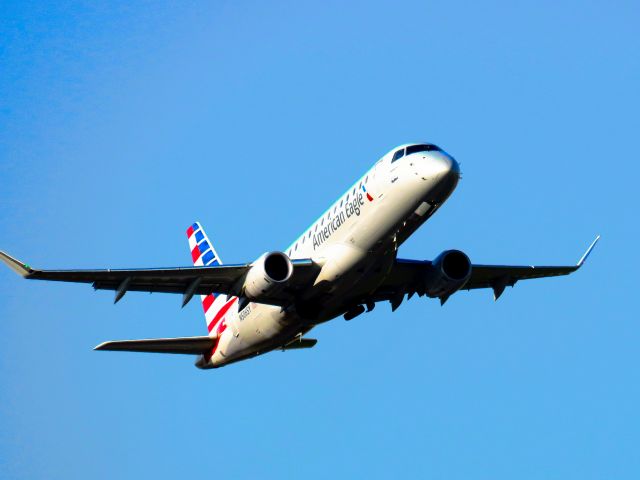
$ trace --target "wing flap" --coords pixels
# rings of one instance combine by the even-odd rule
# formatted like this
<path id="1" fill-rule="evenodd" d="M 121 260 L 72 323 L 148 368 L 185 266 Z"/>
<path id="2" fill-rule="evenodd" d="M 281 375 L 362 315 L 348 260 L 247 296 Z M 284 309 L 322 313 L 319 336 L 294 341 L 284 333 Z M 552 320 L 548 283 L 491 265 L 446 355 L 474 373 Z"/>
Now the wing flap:
<path id="1" fill-rule="evenodd" d="M 152 339 L 132 340 L 110 341 L 104 342 L 94 348 L 94 350 L 107 351 L 118 351 L 141 352 L 157 353 L 180 354 L 202 354 L 206 353 L 212 349 L 215 342 L 215 338 L 204 336 L 188 337 L 168 338 Z"/>

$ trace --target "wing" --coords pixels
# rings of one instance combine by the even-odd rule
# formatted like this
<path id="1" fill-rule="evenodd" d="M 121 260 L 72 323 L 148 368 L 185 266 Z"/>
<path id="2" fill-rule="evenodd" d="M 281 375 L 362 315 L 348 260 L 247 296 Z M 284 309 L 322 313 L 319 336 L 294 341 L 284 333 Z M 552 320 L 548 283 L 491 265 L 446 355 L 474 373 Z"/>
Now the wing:
<path id="1" fill-rule="evenodd" d="M 216 339 L 208 336 L 199 336 L 197 337 L 167 338 L 155 339 L 108 341 L 96 346 L 93 350 L 110 351 L 119 351 L 142 352 L 179 354 L 203 354 L 210 351 L 214 346 Z"/>
<path id="2" fill-rule="evenodd" d="M 116 290 L 115 303 L 128 291 L 158 292 L 167 293 L 183 293 L 183 306 L 189 301 L 194 294 L 207 295 L 213 293 L 219 293 L 239 296 L 243 278 L 251 267 L 251 264 L 223 265 L 204 267 L 190 267 L 139 269 L 67 270 L 41 270 L 35 269 L 1 251 L 0 259 L 16 272 L 28 279 L 84 283 L 91 283 L 96 290 Z M 264 303 L 271 303 L 275 305 L 283 305 L 290 301 L 297 291 L 312 282 L 319 270 L 319 266 L 309 259 L 291 260 L 294 270 L 288 286 L 272 297 L 264 299 Z"/>
<path id="3" fill-rule="evenodd" d="M 465 290 L 484 288 L 492 288 L 494 292 L 494 298 L 497 300 L 507 286 L 514 286 L 518 281 L 539 278 L 567 275 L 579 269 L 583 264 L 595 246 L 600 237 L 598 235 L 576 265 L 566 266 L 513 266 L 491 265 L 472 265 L 471 275 L 469 279 L 461 288 Z M 390 300 L 394 311 L 407 293 L 410 297 L 415 293 L 423 294 L 422 282 L 433 267 L 431 261 L 424 261 L 397 259 L 387 278 L 373 295 L 371 300 L 376 301 Z"/>

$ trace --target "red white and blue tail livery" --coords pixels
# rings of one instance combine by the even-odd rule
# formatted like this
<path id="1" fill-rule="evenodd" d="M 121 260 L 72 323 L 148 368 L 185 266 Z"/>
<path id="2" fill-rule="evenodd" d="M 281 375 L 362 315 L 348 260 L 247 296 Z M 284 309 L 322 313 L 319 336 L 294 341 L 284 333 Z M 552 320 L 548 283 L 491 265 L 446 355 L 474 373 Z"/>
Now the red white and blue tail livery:
<path id="1" fill-rule="evenodd" d="M 221 266 L 222 262 L 219 256 L 205 232 L 200 223 L 196 222 L 187 229 L 187 234 L 193 265 L 197 267 L 204 266 Z M 212 293 L 200 296 L 204 311 L 207 326 L 211 336 L 216 336 L 216 332 L 214 328 L 217 322 L 220 321 L 224 311 L 220 314 L 222 310 L 226 311 L 228 302 L 227 295 Z"/>

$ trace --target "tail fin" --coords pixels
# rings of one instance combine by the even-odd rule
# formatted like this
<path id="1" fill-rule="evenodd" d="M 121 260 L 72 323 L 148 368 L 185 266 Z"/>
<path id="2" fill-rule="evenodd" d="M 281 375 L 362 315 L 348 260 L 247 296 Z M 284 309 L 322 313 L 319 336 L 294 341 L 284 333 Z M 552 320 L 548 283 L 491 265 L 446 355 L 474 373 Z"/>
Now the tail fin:
<path id="1" fill-rule="evenodd" d="M 222 265 L 222 262 L 199 222 L 195 222 L 186 231 L 189 243 L 192 259 L 194 266 L 213 266 Z M 216 331 L 225 327 L 221 325 L 215 331 L 214 328 L 218 322 L 230 308 L 235 298 L 228 298 L 227 295 L 222 295 L 213 293 L 208 295 L 201 295 L 201 299 L 205 315 L 206 322 L 210 336 L 217 336 L 220 332 Z"/>
<path id="2" fill-rule="evenodd" d="M 211 266 L 222 265 L 222 261 L 213 247 L 198 221 L 187 228 L 187 232 L 192 259 L 194 266 Z"/>

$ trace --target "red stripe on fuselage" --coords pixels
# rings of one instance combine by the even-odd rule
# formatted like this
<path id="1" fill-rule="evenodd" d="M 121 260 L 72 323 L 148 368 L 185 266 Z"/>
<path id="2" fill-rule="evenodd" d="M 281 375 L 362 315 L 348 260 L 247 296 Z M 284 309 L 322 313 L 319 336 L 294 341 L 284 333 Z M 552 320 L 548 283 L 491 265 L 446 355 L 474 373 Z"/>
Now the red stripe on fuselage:
<path id="1" fill-rule="evenodd" d="M 217 312 L 215 316 L 209 324 L 208 327 L 208 331 L 211 332 L 220 318 L 222 318 L 227 312 L 234 302 L 238 300 L 236 296 L 229 301 Z"/>

